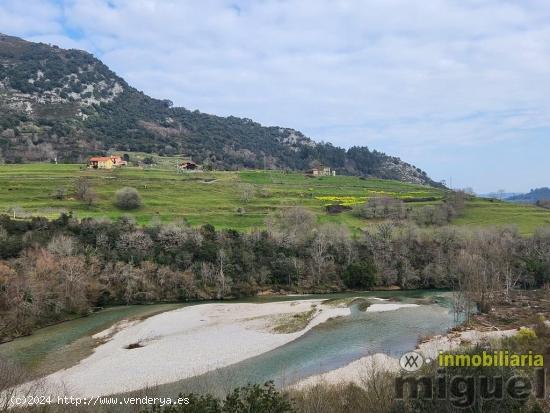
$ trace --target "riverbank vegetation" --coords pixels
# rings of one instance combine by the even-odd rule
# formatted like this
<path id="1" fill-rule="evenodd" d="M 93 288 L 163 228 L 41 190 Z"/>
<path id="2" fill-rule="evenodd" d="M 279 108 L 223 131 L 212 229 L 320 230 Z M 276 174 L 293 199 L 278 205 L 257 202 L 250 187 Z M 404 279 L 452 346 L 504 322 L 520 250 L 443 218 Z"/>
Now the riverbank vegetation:
<path id="1" fill-rule="evenodd" d="M 454 308 L 458 317 L 470 317 L 473 309 L 488 312 L 498 292 L 506 295 L 515 288 L 544 287 L 550 283 L 550 230 L 541 227 L 532 237 L 522 237 L 514 227 L 477 230 L 467 230 L 448 226 L 421 227 L 407 220 L 383 221 L 369 231 L 353 235 L 345 225 L 317 222 L 313 213 L 304 208 L 292 207 L 271 214 L 266 221 L 266 229 L 247 232 L 223 229 L 217 230 L 211 225 L 193 227 L 184 222 L 169 224 L 156 223 L 143 227 L 127 216 L 114 220 L 88 218 L 80 220 L 66 214 L 54 220 L 39 218 L 15 220 L 7 216 L 0 217 L 0 305 L 2 340 L 28 334 L 38 327 L 91 312 L 96 308 L 111 305 L 230 298 L 254 295 L 265 290 L 281 292 L 329 292 L 347 289 L 391 288 L 451 288 L 456 290 Z"/>
<path id="2" fill-rule="evenodd" d="M 353 383 L 343 382 L 335 384 L 321 383 L 298 390 L 292 389 L 286 393 L 297 412 L 304 413 L 431 413 L 474 412 L 499 413 L 509 412 L 524 413 L 540 413 L 549 411 L 550 403 L 547 397 L 550 391 L 550 382 L 541 380 L 538 370 L 532 367 L 478 367 L 468 366 L 439 369 L 437 363 L 433 363 L 414 373 L 396 372 L 377 367 L 366 369 L 359 382 Z M 528 329 L 529 334 L 521 334 L 500 340 L 487 341 L 475 346 L 466 346 L 453 352 L 457 354 L 491 354 L 495 351 L 506 351 L 517 354 L 542 354 L 545 358 L 545 366 L 550 359 L 550 351 L 548 344 L 550 329 L 540 318 L 534 324 L 532 329 Z M 512 377 L 521 377 L 533 385 L 519 397 L 512 397 L 507 390 L 503 389 L 501 398 L 495 395 L 499 393 L 499 380 L 505 383 Z M 497 393 L 487 394 L 479 384 L 482 378 L 489 379 L 489 386 Z M 403 396 L 397 394 L 396 380 L 404 379 Z M 462 390 L 452 384 L 454 379 L 465 384 Z M 443 393 L 446 397 L 437 397 Z M 546 393 L 546 400 L 541 394 Z"/>
<path id="3" fill-rule="evenodd" d="M 306 327 L 317 312 L 316 306 L 313 304 L 311 310 L 286 316 L 281 317 L 275 320 L 274 326 L 272 327 L 274 331 L 281 334 L 285 334 L 292 333 L 303 330 Z"/>

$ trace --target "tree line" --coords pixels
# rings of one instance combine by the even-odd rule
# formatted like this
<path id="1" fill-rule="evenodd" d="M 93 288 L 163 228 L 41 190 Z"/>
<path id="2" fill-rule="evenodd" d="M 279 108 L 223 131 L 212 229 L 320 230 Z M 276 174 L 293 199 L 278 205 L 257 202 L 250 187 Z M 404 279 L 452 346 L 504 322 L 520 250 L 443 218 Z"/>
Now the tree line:
<path id="1" fill-rule="evenodd" d="M 266 218 L 266 228 L 244 233 L 229 229 L 217 230 L 209 224 L 195 229 L 184 222 L 168 224 L 153 223 L 141 228 L 128 216 L 114 220 L 87 218 L 80 220 L 66 214 L 55 220 L 40 218 L 17 220 L 5 215 L 0 217 L 0 328 L 2 340 L 30 333 L 37 327 L 70 317 L 87 314 L 96 308 L 108 305 L 229 298 L 254 295 L 261 291 L 325 292 L 397 286 L 404 289 L 427 288 L 452 288 L 456 290 L 456 312 L 468 313 L 473 306 L 484 312 L 489 308 L 494 294 L 518 287 L 541 287 L 550 285 L 550 228 L 540 228 L 531 238 L 522 237 L 514 227 L 472 230 L 449 226 L 421 227 L 410 221 L 385 220 L 360 234 L 352 234 L 346 226 L 331 223 L 319 224 L 311 211 L 298 207 L 289 207 Z"/>

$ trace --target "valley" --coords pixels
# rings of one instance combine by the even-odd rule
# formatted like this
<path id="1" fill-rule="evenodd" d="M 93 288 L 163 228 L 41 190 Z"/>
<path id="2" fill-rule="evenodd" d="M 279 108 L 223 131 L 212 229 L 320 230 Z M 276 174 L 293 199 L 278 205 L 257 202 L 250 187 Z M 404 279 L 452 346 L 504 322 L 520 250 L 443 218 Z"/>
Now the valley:
<path id="1" fill-rule="evenodd" d="M 547 180 L 548 126 L 548 7 L 534 2 L 436 2 L 285 2 L 70 1 L 0 2 L 0 88 L 0 413 L 550 413 L 550 299 L 550 191 Z M 508 362 L 535 359 L 537 364 Z M 476 196 L 474 189 L 493 192 Z"/>

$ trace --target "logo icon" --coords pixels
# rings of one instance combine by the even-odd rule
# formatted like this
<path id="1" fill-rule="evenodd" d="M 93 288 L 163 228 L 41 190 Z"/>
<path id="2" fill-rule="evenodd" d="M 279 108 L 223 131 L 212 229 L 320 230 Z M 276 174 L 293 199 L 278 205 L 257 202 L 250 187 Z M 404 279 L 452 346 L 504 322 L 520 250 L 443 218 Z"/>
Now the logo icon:
<path id="1" fill-rule="evenodd" d="M 422 367 L 424 363 L 424 359 L 421 354 L 414 351 L 406 353 L 402 355 L 399 362 L 402 369 L 408 372 L 413 372 L 418 370 Z"/>

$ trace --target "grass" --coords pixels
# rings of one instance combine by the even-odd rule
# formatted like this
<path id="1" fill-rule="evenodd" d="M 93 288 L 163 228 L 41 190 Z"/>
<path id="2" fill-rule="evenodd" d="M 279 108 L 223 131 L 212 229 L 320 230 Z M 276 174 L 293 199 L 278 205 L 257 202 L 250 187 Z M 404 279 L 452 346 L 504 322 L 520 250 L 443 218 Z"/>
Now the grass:
<path id="1" fill-rule="evenodd" d="M 478 198 L 468 202 L 464 215 L 454 220 L 452 224 L 463 226 L 475 227 L 494 226 L 505 226 L 510 225 L 517 226 L 519 231 L 524 235 L 532 234 L 536 228 L 545 225 L 550 225 L 550 210 L 537 207 L 533 205 L 518 204 L 500 201 L 492 201 Z"/>
<path id="2" fill-rule="evenodd" d="M 331 298 L 324 301 L 321 303 L 324 305 L 332 307 L 348 307 L 354 302 L 357 300 L 364 300 L 360 297 L 346 297 L 344 298 Z"/>
<path id="3" fill-rule="evenodd" d="M 15 207 L 17 216 L 40 215 L 55 218 L 62 212 L 72 211 L 77 218 L 90 217 L 107 217 L 112 219 L 125 215 L 133 215 L 139 224 L 147 224 L 156 219 L 167 222 L 185 219 L 192 225 L 212 224 L 218 228 L 232 228 L 244 231 L 263 226 L 268 214 L 279 209 L 297 205 L 308 208 L 316 214 L 320 222 L 336 222 L 345 224 L 355 232 L 373 223 L 353 216 L 349 211 L 334 215 L 325 213 L 325 205 L 332 203 L 356 204 L 374 196 L 389 196 L 403 199 L 434 197 L 434 202 L 409 202 L 407 206 L 415 207 L 439 202 L 444 195 L 444 191 L 426 186 L 379 179 L 367 179 L 345 176 L 310 178 L 301 173 L 288 173 L 271 171 L 209 172 L 200 173 L 176 174 L 174 166 L 177 160 L 168 157 L 151 170 L 132 167 L 113 170 L 88 170 L 79 165 L 51 164 L 0 165 L 0 213 L 11 213 Z M 479 226 L 516 224 L 522 233 L 529 235 L 537 226 L 550 223 L 550 211 L 533 207 L 477 199 L 468 203 L 464 216 L 456 220 L 457 225 Z M 144 206 L 138 210 L 129 212 L 120 210 L 113 205 L 114 193 L 124 186 L 135 187 L 141 194 Z M 74 183 L 80 176 L 89 178 L 99 197 L 98 203 L 90 208 L 74 198 Z M 247 203 L 240 199 L 242 184 L 253 184 L 256 195 Z M 67 188 L 67 198 L 63 200 L 54 199 L 53 194 L 61 187 Z"/>
<path id="4" fill-rule="evenodd" d="M 366 310 L 373 304 L 368 301 L 364 300 L 358 304 L 358 310 L 362 312 L 368 311 Z"/>
<path id="5" fill-rule="evenodd" d="M 297 332 L 302 330 L 307 327 L 307 326 L 317 312 L 317 308 L 313 306 L 310 310 L 282 317 L 278 319 L 273 327 L 273 331 L 280 334 L 287 334 Z"/>

